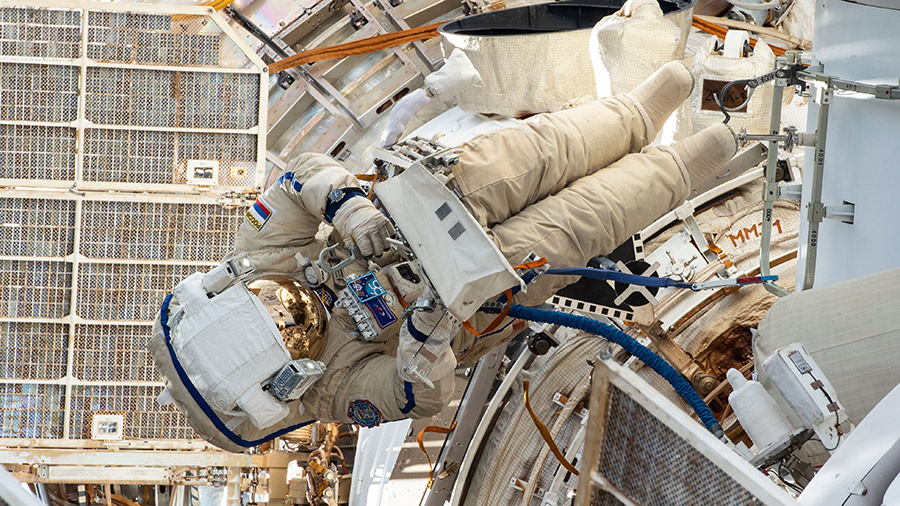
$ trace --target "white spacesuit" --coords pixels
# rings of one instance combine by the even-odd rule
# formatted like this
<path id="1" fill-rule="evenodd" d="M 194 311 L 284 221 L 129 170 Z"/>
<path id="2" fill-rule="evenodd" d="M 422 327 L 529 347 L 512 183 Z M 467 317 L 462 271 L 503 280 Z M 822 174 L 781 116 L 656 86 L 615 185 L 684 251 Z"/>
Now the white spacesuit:
<path id="1" fill-rule="evenodd" d="M 429 293 L 422 275 L 410 264 L 398 264 L 385 239 L 394 234 L 392 222 L 361 191 L 357 179 L 334 160 L 321 154 L 304 154 L 291 161 L 284 176 L 258 199 L 237 232 L 234 255 L 246 254 L 258 273 L 296 277 L 314 289 L 331 311 L 325 344 L 309 357 L 323 363 L 326 371 L 298 400 L 286 401 L 283 418 L 266 426 L 240 418 L 230 418 L 229 411 L 199 402 L 191 389 L 180 386 L 185 376 L 173 362 L 175 352 L 167 345 L 169 316 L 190 309 L 174 297 L 166 301 L 151 349 L 174 400 L 201 434 L 222 448 L 240 450 L 283 429 L 316 419 L 373 426 L 387 420 L 435 415 L 449 400 L 453 389 L 452 373 L 458 361 L 472 362 L 514 334 L 513 325 L 480 337 L 459 328 L 460 324 L 438 307 L 434 312 L 414 311 L 402 317 L 404 306 Z M 691 94 L 692 76 L 682 64 L 673 62 L 663 67 L 632 92 L 556 113 L 534 116 L 517 126 L 482 135 L 454 149 L 459 158 L 448 183 L 510 264 L 517 265 L 530 253 L 547 258 L 554 267 L 584 266 L 591 257 L 610 252 L 620 243 L 687 199 L 718 184 L 718 172 L 738 148 L 733 133 L 723 125 L 711 127 L 673 146 L 647 147 L 670 114 Z M 317 237 L 322 221 L 332 225 L 335 237 L 348 247 L 355 245 L 370 261 L 359 261 L 326 278 L 314 264 L 324 245 Z M 560 288 L 578 279 L 570 276 L 542 276 L 524 292 L 514 296 L 513 303 L 539 305 Z M 406 369 L 411 358 L 429 335 L 438 346 L 428 353 L 429 369 L 417 376 Z M 366 305 L 367 314 L 353 314 L 334 300 L 356 290 L 355 306 Z M 474 329 L 484 329 L 495 315 L 479 314 L 469 321 Z"/>

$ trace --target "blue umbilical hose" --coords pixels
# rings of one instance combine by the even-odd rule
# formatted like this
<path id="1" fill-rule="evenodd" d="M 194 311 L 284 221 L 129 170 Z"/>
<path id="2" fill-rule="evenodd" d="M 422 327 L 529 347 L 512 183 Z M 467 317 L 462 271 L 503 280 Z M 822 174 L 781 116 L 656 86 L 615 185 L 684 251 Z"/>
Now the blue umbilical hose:
<path id="1" fill-rule="evenodd" d="M 687 283 L 679 282 L 669 278 L 663 277 L 655 277 L 638 275 L 616 271 L 586 267 L 570 267 L 568 268 L 556 268 L 547 270 L 546 274 L 555 275 L 575 275 L 593 279 L 616 281 L 624 283 L 650 287 L 671 287 L 692 289 L 691 283 Z"/>
<path id="2" fill-rule="evenodd" d="M 639 359 L 665 379 L 691 407 L 709 431 L 719 438 L 723 437 L 723 430 L 704 401 L 683 376 L 662 358 L 621 330 L 593 319 L 583 316 L 555 311 L 545 310 L 518 305 L 511 305 L 507 316 L 525 320 L 559 325 L 584 331 L 600 336 L 620 346 L 628 352 Z"/>

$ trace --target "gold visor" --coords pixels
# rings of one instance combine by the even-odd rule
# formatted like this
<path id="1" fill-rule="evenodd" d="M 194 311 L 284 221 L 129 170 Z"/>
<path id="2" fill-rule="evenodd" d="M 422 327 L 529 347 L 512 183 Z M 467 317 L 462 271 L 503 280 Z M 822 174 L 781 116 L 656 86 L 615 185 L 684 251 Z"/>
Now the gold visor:
<path id="1" fill-rule="evenodd" d="M 327 315 L 323 304 L 317 294 L 301 283 L 291 278 L 283 276 L 267 276 L 250 283 L 250 288 L 262 302 L 278 326 L 286 347 L 294 360 L 305 358 L 319 360 L 327 342 Z"/>

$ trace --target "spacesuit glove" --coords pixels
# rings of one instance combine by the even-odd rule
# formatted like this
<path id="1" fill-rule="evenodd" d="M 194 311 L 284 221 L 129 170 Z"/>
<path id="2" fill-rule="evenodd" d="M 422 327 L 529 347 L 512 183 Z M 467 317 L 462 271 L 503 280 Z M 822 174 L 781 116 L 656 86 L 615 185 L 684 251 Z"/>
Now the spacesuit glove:
<path id="1" fill-rule="evenodd" d="M 483 87 L 483 80 L 477 69 L 472 64 L 465 52 L 456 47 L 442 68 L 425 77 L 424 87 L 428 95 L 439 100 L 448 100 L 474 88 Z"/>
<path id="2" fill-rule="evenodd" d="M 362 255 L 368 257 L 377 254 L 381 254 L 387 247 L 386 238 L 394 235 L 395 231 L 391 222 L 382 212 L 377 209 L 369 199 L 360 196 L 349 199 L 336 211 L 332 223 L 344 239 L 346 248 L 350 249 L 355 243 Z"/>
<path id="3" fill-rule="evenodd" d="M 460 323 L 448 313 L 443 305 L 438 305 L 433 312 L 414 311 L 403 324 L 400 331 L 397 358 L 398 375 L 404 380 L 415 383 L 422 383 L 432 388 L 436 382 L 451 374 L 456 368 L 456 359 L 451 347 L 451 342 L 460 329 Z"/>

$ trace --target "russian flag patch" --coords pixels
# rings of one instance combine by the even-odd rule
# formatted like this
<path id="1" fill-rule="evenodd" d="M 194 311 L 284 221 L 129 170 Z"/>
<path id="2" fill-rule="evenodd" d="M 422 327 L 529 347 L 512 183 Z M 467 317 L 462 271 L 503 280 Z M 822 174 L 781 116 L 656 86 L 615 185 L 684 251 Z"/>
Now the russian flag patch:
<path id="1" fill-rule="evenodd" d="M 274 214 L 274 211 L 260 196 L 248 210 L 245 216 L 248 222 L 259 232 L 265 225 L 268 219 Z"/>

